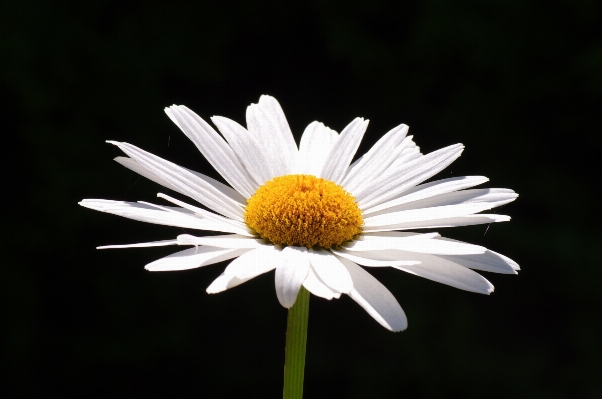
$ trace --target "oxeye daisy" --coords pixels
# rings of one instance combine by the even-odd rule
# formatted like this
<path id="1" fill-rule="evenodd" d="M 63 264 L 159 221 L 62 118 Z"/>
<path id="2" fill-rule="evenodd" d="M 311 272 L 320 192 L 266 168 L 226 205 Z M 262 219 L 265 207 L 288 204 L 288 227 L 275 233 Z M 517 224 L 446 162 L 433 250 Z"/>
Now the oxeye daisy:
<path id="1" fill-rule="evenodd" d="M 366 153 L 352 162 L 368 124 L 367 120 L 355 118 L 340 134 L 319 122 L 313 122 L 304 130 L 298 147 L 281 107 L 274 97 L 262 96 L 258 103 L 247 107 L 246 128 L 224 116 L 211 118 L 221 135 L 209 124 L 185 106 L 169 106 L 165 112 L 194 144 L 228 184 L 169 162 L 128 143 L 110 141 L 128 156 L 114 158 L 118 163 L 163 186 L 196 201 L 194 205 L 163 193 L 157 195 L 170 205 L 90 199 L 79 202 L 82 206 L 140 221 L 202 231 L 199 236 L 184 234 L 166 241 L 98 247 L 116 248 L 176 245 L 191 247 L 145 265 L 149 271 L 170 271 L 191 269 L 233 259 L 221 274 L 207 288 L 207 293 L 217 293 L 239 285 L 261 274 L 275 270 L 275 287 L 278 300 L 286 308 L 291 308 L 303 287 L 312 294 L 327 299 L 339 298 L 341 294 L 347 294 L 388 330 L 399 331 L 407 327 L 407 318 L 393 295 L 364 268 L 390 267 L 464 290 L 485 294 L 493 292 L 493 285 L 474 270 L 515 274 L 520 267 L 511 259 L 480 246 L 444 238 L 433 229 L 508 221 L 508 216 L 480 213 L 515 200 L 517 195 L 513 190 L 496 188 L 472 189 L 489 180 L 481 176 L 463 176 L 425 182 L 461 156 L 464 146 L 457 144 L 423 155 L 403 124 L 390 130 Z"/>

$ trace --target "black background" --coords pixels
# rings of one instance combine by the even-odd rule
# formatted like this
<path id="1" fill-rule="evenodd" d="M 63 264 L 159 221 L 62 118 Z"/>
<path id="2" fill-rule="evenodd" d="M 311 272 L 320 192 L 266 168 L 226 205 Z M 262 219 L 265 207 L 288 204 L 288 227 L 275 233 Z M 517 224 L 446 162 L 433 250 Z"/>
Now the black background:
<path id="1" fill-rule="evenodd" d="M 600 217 L 599 204 L 602 89 L 602 7 L 600 2 L 386 2 L 373 0 L 362 2 L 145 2 L 53 2 L 3 1 L 1 10 L 2 238 L 2 377 L 2 397 L 105 397 L 186 398 L 277 397 L 281 396 L 286 310 L 277 303 L 272 272 L 225 293 L 209 296 L 204 289 L 223 271 L 224 264 L 182 272 L 149 274 L 142 266 L 174 251 L 174 247 L 97 251 L 95 246 L 169 239 L 181 233 L 181 229 L 144 224 L 82 208 L 76 203 L 83 198 L 156 201 L 157 185 L 126 170 L 110 159 L 122 154 L 103 140 L 126 141 L 187 167 L 218 177 L 188 140 L 161 111 L 165 106 L 184 103 L 205 119 L 218 114 L 244 123 L 245 107 L 267 93 L 280 100 L 297 140 L 307 124 L 316 119 L 339 131 L 356 116 L 371 120 L 360 154 L 392 127 L 405 122 L 424 153 L 458 142 L 467 145 L 462 157 L 438 176 L 485 175 L 492 180 L 486 187 L 513 188 L 521 197 L 497 212 L 513 216 L 512 222 L 481 226 L 441 230 L 444 235 L 487 246 L 516 260 L 523 269 L 518 276 L 486 274 L 497 289 L 491 296 L 471 294 L 394 270 L 370 270 L 397 298 L 409 317 L 408 331 L 393 334 L 380 326 L 348 297 L 333 301 L 311 298 L 305 392 L 307 398 L 602 398 Z"/>

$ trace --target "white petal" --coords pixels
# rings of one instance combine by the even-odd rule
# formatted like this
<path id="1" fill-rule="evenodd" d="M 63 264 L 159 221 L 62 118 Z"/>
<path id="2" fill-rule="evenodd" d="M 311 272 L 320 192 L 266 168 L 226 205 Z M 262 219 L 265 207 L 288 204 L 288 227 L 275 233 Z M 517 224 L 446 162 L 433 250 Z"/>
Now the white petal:
<path id="1" fill-rule="evenodd" d="M 96 249 L 110 249 L 123 248 L 146 247 L 164 246 L 173 245 L 178 245 L 178 240 L 162 240 L 160 241 L 151 242 L 145 243 L 130 244 L 120 245 L 116 245 L 100 246 Z"/>
<path id="2" fill-rule="evenodd" d="M 222 248 L 228 248 L 232 249 L 239 248 L 243 248 L 254 249 L 266 246 L 261 240 L 235 234 L 216 236 L 207 236 L 199 237 L 186 234 L 178 236 L 176 241 L 178 245 L 201 245 Z"/>
<path id="3" fill-rule="evenodd" d="M 363 308 L 379 323 L 386 328 L 392 331 L 401 331 L 407 328 L 407 319 L 405 314 L 397 301 L 387 288 L 362 268 L 354 263 L 343 258 L 341 260 L 348 270 L 353 282 L 353 288 L 348 295 L 359 304 Z"/>
<path id="4" fill-rule="evenodd" d="M 493 285 L 479 274 L 465 267 L 438 256 L 426 254 L 412 253 L 401 251 L 397 251 L 399 254 L 399 258 L 416 259 L 422 262 L 420 264 L 407 266 L 392 266 L 395 268 L 422 277 L 457 288 L 477 293 L 488 294 L 493 292 Z"/>
<path id="5" fill-rule="evenodd" d="M 352 192 L 367 181 L 371 181 L 376 177 L 382 174 L 394 161 L 401 153 L 404 147 L 400 145 L 405 138 L 409 128 L 403 124 L 396 127 L 383 136 L 362 158 L 352 171 L 348 171 L 341 185 L 348 191 Z"/>
<path id="6" fill-rule="evenodd" d="M 370 217 L 381 215 L 412 209 L 441 207 L 442 206 L 466 204 L 486 204 L 490 205 L 488 209 L 504 205 L 515 200 L 519 196 L 513 190 L 505 189 L 487 188 L 489 189 L 476 189 L 459 191 L 441 194 L 432 197 L 395 206 L 376 212 L 371 213 Z"/>
<path id="7" fill-rule="evenodd" d="M 258 186 L 262 185 L 276 175 L 276 171 L 270 169 L 271 163 L 267 161 L 257 140 L 257 138 L 236 122 L 224 117 L 214 116 L 211 119 L 226 139 L 243 164 L 255 181 Z"/>
<path id="8" fill-rule="evenodd" d="M 210 284 L 206 291 L 211 294 L 218 293 L 237 286 L 257 276 L 270 271 L 274 269 L 283 262 L 282 251 L 275 247 L 263 247 L 265 248 L 253 250 L 242 255 L 229 264 L 223 273 Z"/>
<path id="9" fill-rule="evenodd" d="M 283 262 L 276 267 L 275 279 L 276 291 L 278 299 L 282 306 L 286 308 L 292 307 L 296 300 L 300 288 L 308 273 L 309 266 L 308 253 L 306 247 L 295 247 L 289 246 L 282 249 Z"/>
<path id="10" fill-rule="evenodd" d="M 174 105 L 164 110 L 170 118 L 177 121 L 176 124 L 195 145 L 212 166 L 218 171 L 230 185 L 240 193 L 247 198 L 251 196 L 257 188 L 248 172 L 242 165 L 232 149 L 212 127 L 196 114 L 185 106 L 178 106 Z"/>
<path id="11" fill-rule="evenodd" d="M 298 158 L 297 173 L 319 176 L 326 161 L 333 147 L 339 136 L 337 132 L 325 126 L 323 123 L 315 121 L 309 124 L 305 130 L 301 138 Z"/>
<path id="12" fill-rule="evenodd" d="M 172 185 L 166 180 L 159 177 L 139 164 L 134 160 L 130 158 L 126 157 L 117 157 L 113 159 L 123 166 L 147 178 L 152 181 L 170 189 L 174 190 L 179 192 L 177 188 Z"/>
<path id="13" fill-rule="evenodd" d="M 196 216 L 191 212 L 183 208 L 167 207 L 130 202 L 93 199 L 84 199 L 79 204 L 84 207 L 120 216 L 139 221 L 163 225 L 211 231 L 219 231 L 245 234 L 246 232 L 238 230 L 232 226 L 201 218 Z"/>
<path id="14" fill-rule="evenodd" d="M 381 226 L 363 226 L 363 232 L 376 232 L 396 230 L 416 229 L 421 228 L 441 228 L 493 223 L 498 222 L 505 222 L 510 220 L 510 217 L 506 215 L 488 214 L 479 214 L 475 215 L 471 215 L 428 220 L 420 220 L 412 222 L 407 222 L 396 224 Z"/>
<path id="15" fill-rule="evenodd" d="M 507 274 L 517 274 L 517 271 L 521 269 L 518 264 L 511 259 L 505 256 L 490 250 L 487 250 L 484 254 L 470 255 L 446 256 L 439 256 L 442 258 L 469 268 L 472 269 L 498 273 Z"/>
<path id="16" fill-rule="evenodd" d="M 233 288 L 251 279 L 242 280 L 236 277 L 227 275 L 223 273 L 219 276 L 207 287 L 206 292 L 210 294 L 214 294 L 217 293 L 222 292 L 228 289 Z"/>
<path id="17" fill-rule="evenodd" d="M 409 265 L 419 264 L 421 262 L 417 260 L 400 260 L 390 254 L 393 250 L 370 251 L 356 252 L 348 252 L 344 250 L 335 250 L 331 249 L 332 252 L 340 258 L 344 258 L 367 267 L 387 267 Z"/>
<path id="18" fill-rule="evenodd" d="M 131 158 L 123 157 L 116 157 L 114 160 L 129 169 L 155 182 L 182 194 L 187 195 L 187 194 L 173 185 L 167 180 L 161 178 Z M 218 181 L 197 172 L 181 167 L 185 170 L 204 180 L 216 188 L 225 195 L 230 197 L 242 205 L 246 205 L 246 198 L 230 187 Z"/>
<path id="19" fill-rule="evenodd" d="M 354 286 L 347 270 L 343 265 L 331 252 L 324 250 L 319 250 L 309 249 L 309 260 L 318 277 L 328 286 L 334 290 L 343 293 L 349 293 Z"/>
<path id="20" fill-rule="evenodd" d="M 288 123 L 285 115 L 278 101 L 274 97 L 267 95 L 262 95 L 259 100 L 258 104 L 267 115 L 274 118 L 285 141 L 290 154 L 297 154 L 298 149 Z"/>
<path id="21" fill-rule="evenodd" d="M 460 144 L 456 144 L 433 152 L 409 162 L 403 165 L 402 169 L 396 171 L 391 168 L 381 177 L 370 184 L 365 185 L 360 192 L 354 193 L 361 209 L 366 209 L 394 198 L 405 191 L 433 176 L 445 168 L 461 155 L 464 147 Z"/>
<path id="22" fill-rule="evenodd" d="M 311 293 L 317 296 L 330 300 L 334 298 L 339 298 L 341 293 L 333 290 L 324 283 L 317 275 L 314 271 L 310 265 L 307 276 L 302 285 Z"/>
<path id="23" fill-rule="evenodd" d="M 381 214 L 376 216 L 372 216 L 364 218 L 364 227 L 369 228 L 374 226 L 397 225 L 405 223 L 433 220 L 469 215 L 489 209 L 493 206 L 487 203 L 470 203 L 466 204 L 451 205 L 418 209 L 413 209 Z"/>
<path id="24" fill-rule="evenodd" d="M 144 269 L 151 271 L 173 271 L 186 270 L 205 266 L 233 258 L 243 254 L 249 249 L 222 249 L 210 247 L 198 247 L 184 250 L 160 259 L 146 265 Z"/>
<path id="25" fill-rule="evenodd" d="M 298 151 L 291 132 L 285 117 L 279 104 L 273 97 L 265 96 L 261 96 L 258 104 L 251 104 L 247 109 L 246 117 L 248 131 L 255 136 L 260 147 L 264 151 L 266 160 L 270 163 L 269 168 L 274 174 L 271 178 L 279 176 L 291 174 L 295 170 Z"/>
<path id="26" fill-rule="evenodd" d="M 365 132 L 369 121 L 362 118 L 356 118 L 342 131 L 338 139 L 333 147 L 319 176 L 340 185 L 344 178 L 348 168 L 357 150 Z"/>
<path id="27" fill-rule="evenodd" d="M 283 255 L 281 251 L 272 246 L 254 250 L 241 256 L 229 264 L 224 273 L 228 276 L 234 276 L 245 281 L 252 278 L 275 269 L 279 265 L 283 262 Z"/>
<path id="28" fill-rule="evenodd" d="M 399 205 L 446 193 L 466 189 L 486 182 L 490 179 L 482 176 L 464 176 L 438 180 L 420 185 L 408 190 L 399 196 L 391 200 L 369 208 L 363 209 L 364 215 L 370 215 L 379 211 Z"/>
<path id="29" fill-rule="evenodd" d="M 179 191 L 192 198 L 211 209 L 234 220 L 243 221 L 244 211 L 242 205 L 238 202 L 234 198 L 223 193 L 216 185 L 212 184 L 212 179 L 201 174 L 195 174 L 179 166 L 167 161 L 127 143 L 110 142 L 118 147 L 137 162 L 161 178 L 167 181 Z"/>
<path id="30" fill-rule="evenodd" d="M 192 212 L 197 216 L 223 227 L 220 229 L 213 229 L 219 231 L 230 232 L 247 236 L 252 237 L 254 236 L 253 232 L 243 223 L 205 210 L 176 199 L 162 193 L 158 193 L 156 197 L 162 198 Z M 149 204 L 150 206 L 158 207 L 157 205 Z"/>
<path id="31" fill-rule="evenodd" d="M 438 234 L 425 234 L 421 236 L 432 236 L 429 238 L 419 240 L 420 236 L 399 237 L 384 235 L 379 237 L 374 235 L 367 238 L 354 241 L 348 244 L 344 245 L 345 251 L 373 251 L 393 249 L 423 253 L 447 255 L 481 254 L 486 251 L 486 248 L 476 245 L 456 241 L 452 241 L 433 239 L 439 235 Z"/>

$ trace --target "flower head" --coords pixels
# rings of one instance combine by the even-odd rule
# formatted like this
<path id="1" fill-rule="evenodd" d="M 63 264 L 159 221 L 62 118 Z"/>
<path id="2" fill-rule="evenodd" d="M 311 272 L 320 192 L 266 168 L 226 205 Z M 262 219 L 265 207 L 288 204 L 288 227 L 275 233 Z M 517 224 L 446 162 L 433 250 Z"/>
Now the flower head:
<path id="1" fill-rule="evenodd" d="M 185 270 L 234 259 L 207 289 L 208 293 L 217 293 L 241 284 L 261 274 L 274 270 L 277 298 L 286 309 L 293 305 L 301 286 L 316 295 L 330 300 L 346 293 L 383 326 L 396 332 L 407 328 L 406 316 L 394 296 L 362 267 L 391 267 L 464 290 L 487 294 L 493 291 L 493 286 L 474 270 L 513 274 L 520 268 L 510 259 L 480 246 L 443 238 L 432 229 L 507 221 L 509 216 L 479 213 L 515 200 L 518 195 L 509 189 L 470 189 L 489 180 L 481 176 L 454 177 L 424 183 L 459 157 L 464 147 L 457 144 L 423 155 L 408 134 L 408 127 L 402 124 L 387 133 L 365 154 L 351 163 L 369 122 L 357 117 L 340 134 L 318 122 L 312 123 L 305 129 L 298 148 L 281 107 L 274 97 L 262 96 L 258 103 L 247 107 L 247 129 L 227 118 L 213 117 L 213 121 L 222 135 L 185 106 L 171 106 L 165 112 L 197 147 L 229 185 L 171 163 L 128 143 L 114 142 L 128 157 L 116 157 L 117 162 L 149 179 L 198 202 L 202 208 L 161 193 L 157 196 L 176 206 L 92 199 L 80 201 L 81 206 L 145 222 L 228 234 L 197 236 L 182 234 L 175 239 L 148 243 L 99 247 L 114 248 L 177 245 L 192 247 L 148 264 L 145 269 L 152 271 Z"/>

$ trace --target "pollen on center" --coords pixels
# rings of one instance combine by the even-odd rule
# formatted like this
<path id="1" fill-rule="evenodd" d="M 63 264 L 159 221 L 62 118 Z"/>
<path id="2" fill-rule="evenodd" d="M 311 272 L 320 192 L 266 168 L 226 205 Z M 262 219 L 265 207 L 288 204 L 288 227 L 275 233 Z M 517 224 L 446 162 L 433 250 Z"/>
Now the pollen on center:
<path id="1" fill-rule="evenodd" d="M 260 187 L 247 201 L 245 221 L 248 226 L 264 239 L 276 245 L 282 245 L 330 248 L 349 240 L 361 232 L 363 223 L 362 213 L 353 197 L 340 186 L 330 181 L 310 175 L 286 175 L 272 179 Z"/>

